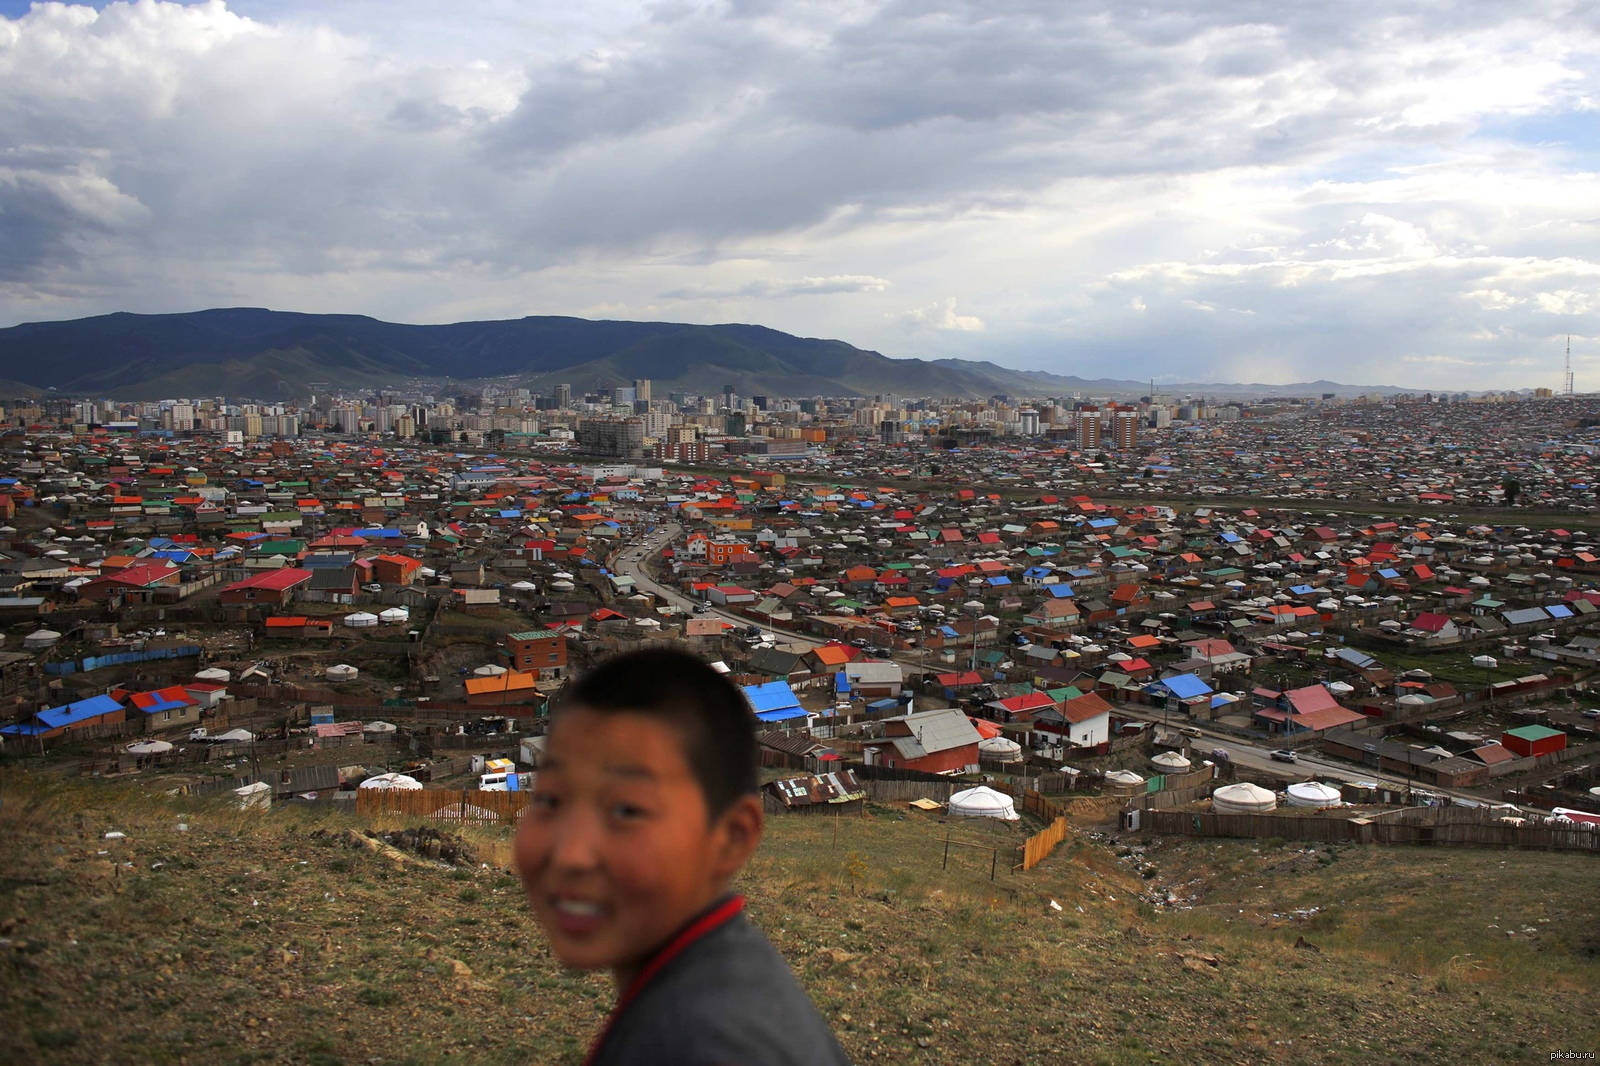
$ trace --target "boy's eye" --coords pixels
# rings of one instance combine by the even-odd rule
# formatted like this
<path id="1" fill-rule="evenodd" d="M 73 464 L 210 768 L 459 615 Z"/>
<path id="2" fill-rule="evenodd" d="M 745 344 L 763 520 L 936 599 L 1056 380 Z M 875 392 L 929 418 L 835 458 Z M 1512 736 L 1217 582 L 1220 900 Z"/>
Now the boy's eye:
<path id="1" fill-rule="evenodd" d="M 620 820 L 634 820 L 641 817 L 646 813 L 644 809 L 636 805 L 625 803 L 617 803 L 611 807 L 611 816 Z"/>
<path id="2" fill-rule="evenodd" d="M 558 805 L 556 796 L 546 793 L 534 793 L 530 800 L 530 809 L 541 812 L 553 811 Z"/>

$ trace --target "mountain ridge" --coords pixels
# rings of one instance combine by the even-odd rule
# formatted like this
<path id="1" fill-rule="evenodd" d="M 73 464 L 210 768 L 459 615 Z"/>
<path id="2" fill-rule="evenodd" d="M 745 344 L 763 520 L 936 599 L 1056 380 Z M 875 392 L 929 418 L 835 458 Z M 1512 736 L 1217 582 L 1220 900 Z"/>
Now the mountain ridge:
<path id="1" fill-rule="evenodd" d="M 833 396 L 905 395 L 980 398 L 996 394 L 1038 396 L 1073 392 L 1131 397 L 1149 392 L 1147 383 L 1007 368 L 988 361 L 899 359 L 833 339 L 803 337 L 749 323 L 699 324 L 545 316 L 421 325 L 394 323 L 356 314 L 316 314 L 257 308 L 214 308 L 154 315 L 120 312 L 71 320 L 25 323 L 0 330 L 0 377 L 21 390 L 132 399 L 216 394 L 277 401 L 328 389 L 389 387 L 409 382 L 470 382 L 493 378 L 540 389 L 566 382 L 578 393 L 649 377 L 659 391 L 715 392 L 730 384 L 742 395 Z M 1399 392 L 1397 387 L 1314 382 L 1296 386 L 1164 384 L 1159 391 L 1204 391 L 1211 395 Z"/>

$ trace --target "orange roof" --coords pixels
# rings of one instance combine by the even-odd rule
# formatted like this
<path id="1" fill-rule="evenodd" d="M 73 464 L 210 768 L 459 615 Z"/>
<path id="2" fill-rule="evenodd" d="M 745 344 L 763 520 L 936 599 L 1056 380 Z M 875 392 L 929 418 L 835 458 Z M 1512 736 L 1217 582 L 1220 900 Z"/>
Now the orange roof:
<path id="1" fill-rule="evenodd" d="M 1148 648 L 1158 646 L 1160 642 L 1158 638 L 1147 634 L 1140 634 L 1132 637 L 1127 641 L 1129 645 L 1136 648 Z"/>
<path id="2" fill-rule="evenodd" d="M 533 674 L 516 671 L 509 671 L 505 673 L 486 677 L 470 677 L 465 683 L 467 695 L 502 692 L 529 691 L 535 689 L 535 680 Z"/>
<path id="3" fill-rule="evenodd" d="M 851 649 L 836 645 L 825 645 L 816 648 L 814 652 L 819 662 L 825 665 L 842 665 L 852 660 Z"/>
<path id="4" fill-rule="evenodd" d="M 264 625 L 269 628 L 279 628 L 302 627 L 307 624 L 307 618 L 303 616 L 284 616 L 280 617 L 271 617 L 265 620 Z"/>

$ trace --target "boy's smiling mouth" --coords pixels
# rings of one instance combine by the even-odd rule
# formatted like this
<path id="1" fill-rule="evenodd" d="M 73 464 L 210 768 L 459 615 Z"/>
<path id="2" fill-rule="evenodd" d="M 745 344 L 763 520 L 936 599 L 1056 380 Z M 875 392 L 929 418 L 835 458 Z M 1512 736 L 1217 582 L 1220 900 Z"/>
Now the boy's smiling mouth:
<path id="1" fill-rule="evenodd" d="M 595 931 L 609 914 L 609 908 L 598 901 L 571 896 L 557 895 L 549 898 L 550 906 L 555 915 L 560 932 L 569 935 L 582 935 Z"/>

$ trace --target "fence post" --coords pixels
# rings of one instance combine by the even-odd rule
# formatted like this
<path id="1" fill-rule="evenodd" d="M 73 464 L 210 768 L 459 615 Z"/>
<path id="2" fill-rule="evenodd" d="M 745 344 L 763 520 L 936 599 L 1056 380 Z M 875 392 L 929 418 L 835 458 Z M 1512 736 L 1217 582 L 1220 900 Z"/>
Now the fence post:
<path id="1" fill-rule="evenodd" d="M 942 865 L 941 869 L 947 869 L 950 843 L 950 838 L 948 834 L 944 843 L 944 852 Z"/>

